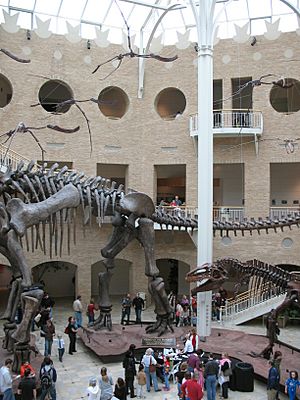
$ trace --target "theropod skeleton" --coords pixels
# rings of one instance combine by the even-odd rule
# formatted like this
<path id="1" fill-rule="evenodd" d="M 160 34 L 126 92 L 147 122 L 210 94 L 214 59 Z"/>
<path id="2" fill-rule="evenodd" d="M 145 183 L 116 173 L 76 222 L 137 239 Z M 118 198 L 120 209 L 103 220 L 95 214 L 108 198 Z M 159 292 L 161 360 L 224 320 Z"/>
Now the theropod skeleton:
<path id="1" fill-rule="evenodd" d="M 283 293 L 287 293 L 284 301 L 275 309 L 271 310 L 268 316 L 267 325 L 267 336 L 269 340 L 268 346 L 259 353 L 250 352 L 252 356 L 261 356 L 269 359 L 271 354 L 279 332 L 277 320 L 280 313 L 286 309 L 292 307 L 300 309 L 300 274 L 288 272 L 279 267 L 267 264 L 257 260 L 252 260 L 244 262 L 230 258 L 220 259 L 213 263 L 207 263 L 189 272 L 186 276 L 187 282 L 194 282 L 198 285 L 192 290 L 192 294 L 209 290 L 218 289 L 228 278 L 228 273 L 232 270 L 237 271 L 239 275 L 239 282 L 249 283 L 251 279 L 257 279 L 259 286 L 267 284 L 278 294 Z"/>
<path id="2" fill-rule="evenodd" d="M 46 164 L 38 168 L 33 161 L 26 168 L 22 161 L 14 171 L 8 166 L 6 171 L 0 173 L 0 252 L 10 261 L 14 280 L 7 307 L 4 317 L 8 320 L 5 328 L 7 333 L 5 347 L 12 350 L 16 343 L 23 345 L 28 344 L 30 336 L 30 325 L 43 293 L 42 289 L 32 284 L 30 268 L 26 262 L 23 252 L 22 244 L 24 241 L 27 249 L 40 247 L 45 253 L 49 245 L 49 255 L 62 253 L 63 241 L 66 237 L 70 251 L 71 223 L 74 219 L 74 210 L 80 206 L 87 221 L 95 214 L 100 225 L 106 215 L 112 215 L 113 234 L 108 244 L 101 251 L 104 258 L 107 270 L 99 275 L 100 301 L 100 317 L 95 323 L 96 329 L 106 326 L 111 330 L 111 303 L 109 299 L 109 283 L 115 258 L 133 239 L 137 239 L 144 248 L 145 258 L 145 272 L 149 279 L 149 289 L 155 304 L 156 322 L 147 328 L 147 332 L 156 332 L 160 335 L 172 328 L 170 316 L 171 312 L 163 282 L 156 265 L 154 251 L 154 221 L 169 229 L 197 229 L 197 220 L 168 215 L 162 210 L 156 211 L 152 200 L 146 194 L 138 192 L 125 193 L 122 186 L 101 177 L 85 177 L 83 173 L 70 172 L 66 166 L 58 170 L 57 163 L 47 169 Z M 278 220 L 253 220 L 240 223 L 215 221 L 213 225 L 214 232 L 219 231 L 221 235 L 248 231 L 275 230 L 300 223 L 300 216 Z M 14 320 L 19 297 L 21 298 L 24 314 L 21 324 L 16 327 Z M 49 243 L 46 243 L 46 229 L 49 233 Z M 64 226 L 67 226 L 67 235 L 64 234 Z"/>

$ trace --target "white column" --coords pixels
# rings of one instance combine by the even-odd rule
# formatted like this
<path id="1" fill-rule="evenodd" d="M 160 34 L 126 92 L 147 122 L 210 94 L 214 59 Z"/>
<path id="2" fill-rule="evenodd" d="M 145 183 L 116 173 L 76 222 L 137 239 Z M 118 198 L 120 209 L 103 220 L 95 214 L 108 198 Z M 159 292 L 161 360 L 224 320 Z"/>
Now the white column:
<path id="1" fill-rule="evenodd" d="M 212 109 L 213 75 L 213 20 L 215 0 L 200 0 L 197 8 L 194 1 L 190 0 L 196 21 L 198 37 L 198 229 L 197 252 L 197 266 L 212 261 L 213 231 L 212 232 L 213 212 L 213 113 Z M 197 312 L 198 316 L 197 321 L 197 332 L 202 339 L 211 334 L 211 300 L 212 294 L 210 290 L 209 292 L 198 293 L 197 301 L 198 305 Z"/>

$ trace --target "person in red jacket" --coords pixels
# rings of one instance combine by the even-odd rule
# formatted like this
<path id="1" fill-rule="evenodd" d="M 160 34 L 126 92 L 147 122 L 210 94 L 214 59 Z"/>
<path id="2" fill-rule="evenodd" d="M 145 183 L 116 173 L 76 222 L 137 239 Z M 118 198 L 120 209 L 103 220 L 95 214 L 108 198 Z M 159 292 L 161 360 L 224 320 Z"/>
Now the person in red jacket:
<path id="1" fill-rule="evenodd" d="M 199 374 L 197 370 L 196 372 L 192 374 L 192 379 L 187 380 L 182 384 L 181 388 L 184 398 L 191 400 L 202 400 L 203 396 L 203 391 L 201 385 L 198 384 L 199 376 Z"/>

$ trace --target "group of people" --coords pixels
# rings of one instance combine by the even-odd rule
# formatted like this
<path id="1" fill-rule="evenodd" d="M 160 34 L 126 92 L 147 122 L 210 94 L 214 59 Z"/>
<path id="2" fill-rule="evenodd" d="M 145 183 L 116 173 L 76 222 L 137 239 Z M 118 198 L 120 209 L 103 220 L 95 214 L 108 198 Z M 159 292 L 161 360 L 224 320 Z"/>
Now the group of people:
<path id="1" fill-rule="evenodd" d="M 181 326 L 185 326 L 196 325 L 197 313 L 197 297 L 192 295 L 189 300 L 188 296 L 184 295 L 180 298 L 179 298 L 171 291 L 168 296 L 168 300 L 170 305 L 173 319 L 177 327 Z"/>
<path id="2" fill-rule="evenodd" d="M 269 361 L 270 366 L 268 374 L 267 390 L 268 400 L 279 400 L 279 390 L 281 371 L 280 366 L 282 359 L 282 354 L 280 350 L 275 351 L 273 359 Z M 289 396 L 289 400 L 296 400 L 296 395 L 297 387 L 300 387 L 300 382 L 298 378 L 298 372 L 294 370 L 289 371 L 289 378 L 285 382 L 285 393 Z"/>
<path id="3" fill-rule="evenodd" d="M 127 326 L 130 322 L 131 308 L 133 307 L 135 311 L 135 323 L 137 324 L 141 324 L 142 322 L 142 311 L 144 310 L 145 306 L 145 302 L 143 298 L 141 296 L 138 292 L 132 301 L 131 296 L 129 292 L 122 300 L 121 304 L 122 308 L 121 313 L 121 323 L 123 326 L 125 322 Z"/>
<path id="4" fill-rule="evenodd" d="M 28 362 L 24 362 L 21 366 L 19 375 L 12 375 L 12 366 L 13 362 L 11 358 L 6 359 L 0 370 L 0 392 L 3 393 L 3 400 L 15 400 L 15 397 L 13 389 L 13 383 L 15 380 L 19 380 L 17 391 L 18 394 L 22 400 L 37 400 L 37 387 L 40 386 L 41 392 L 39 399 L 43 400 L 50 395 L 52 400 L 56 400 L 56 392 L 55 383 L 57 380 L 57 374 L 52 361 L 50 357 L 46 356 L 44 359 L 40 367 L 39 374 L 37 375 L 33 367 Z"/>

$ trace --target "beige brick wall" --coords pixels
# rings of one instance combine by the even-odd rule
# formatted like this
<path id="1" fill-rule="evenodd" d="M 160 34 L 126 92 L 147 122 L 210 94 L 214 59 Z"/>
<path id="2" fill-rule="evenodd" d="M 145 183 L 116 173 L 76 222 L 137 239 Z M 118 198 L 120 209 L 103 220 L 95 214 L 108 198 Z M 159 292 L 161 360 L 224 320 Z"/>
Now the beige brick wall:
<path id="1" fill-rule="evenodd" d="M 11 36 L 0 27 L 2 47 L 20 55 L 24 46 L 30 47 L 32 63 L 25 65 L 19 64 L 1 55 L 1 73 L 9 79 L 13 87 L 13 97 L 11 103 L 1 111 L 1 133 L 12 129 L 22 120 L 28 125 L 39 126 L 50 123 L 68 127 L 81 126 L 79 133 L 70 135 L 45 130 L 38 132 L 39 140 L 47 152 L 46 159 L 72 161 L 75 169 L 82 170 L 88 175 L 96 173 L 96 163 L 119 163 L 128 165 L 127 186 L 145 192 L 155 198 L 156 187 L 154 165 L 161 164 L 186 164 L 186 198 L 188 206 L 197 206 L 197 163 L 195 145 L 189 134 L 189 114 L 197 112 L 197 97 L 196 67 L 192 64 L 197 56 L 192 47 L 186 50 L 179 50 L 174 47 L 167 47 L 162 51 L 162 55 L 178 54 L 179 58 L 168 70 L 164 64 L 151 60 L 146 61 L 144 98 L 138 100 L 138 64 L 136 59 L 124 60 L 120 68 L 105 81 L 100 80 L 108 71 L 111 65 L 94 75 L 90 74 L 97 64 L 121 52 L 119 46 L 113 45 L 101 50 L 93 44 L 91 50 L 87 50 L 84 40 L 78 44 L 71 44 L 63 37 L 54 35 L 45 41 L 33 34 L 31 42 L 26 39 L 25 30 Z M 231 96 L 231 77 L 251 76 L 256 79 L 267 72 L 299 79 L 299 63 L 291 61 L 283 56 L 286 48 L 293 49 L 293 59 L 300 60 L 299 37 L 294 33 L 289 33 L 272 42 L 258 36 L 257 45 L 238 44 L 230 40 L 221 41 L 214 51 L 214 78 L 223 79 L 223 98 Z M 287 155 L 276 141 L 268 140 L 259 143 L 259 156 L 255 155 L 253 143 L 229 148 L 250 138 L 223 138 L 214 140 L 214 163 L 244 163 L 245 199 L 246 214 L 250 216 L 266 216 L 269 210 L 270 186 L 270 162 L 300 162 L 300 151 L 296 150 L 293 155 Z M 39 75 L 64 81 L 71 87 L 76 99 L 95 97 L 107 86 L 118 86 L 127 93 L 129 100 L 128 112 L 121 120 L 106 119 L 95 104 L 87 103 L 82 105 L 91 123 L 93 151 L 90 156 L 88 131 L 82 116 L 74 106 L 65 115 L 49 117 L 48 113 L 40 107 L 30 108 L 30 104 L 38 102 L 38 90 L 46 80 L 32 75 Z M 228 255 L 244 259 L 256 257 L 268 262 L 279 263 L 287 262 L 299 265 L 300 257 L 298 253 L 300 232 L 296 229 L 291 232 L 258 236 L 254 233 L 252 238 L 234 238 L 231 246 L 224 246 L 219 239 L 214 239 L 214 258 Z M 77 243 L 70 256 L 64 255 L 62 259 L 77 264 L 77 291 L 88 301 L 91 289 L 90 275 L 91 265 L 101 259 L 100 250 L 106 243 L 111 231 L 111 226 L 105 226 L 100 230 L 94 226 L 86 231 L 85 238 L 79 226 Z M 269 102 L 270 86 L 261 85 L 253 90 L 254 109 L 263 111 L 264 119 L 263 139 L 299 137 L 300 113 L 281 115 L 274 111 Z M 175 232 L 171 233 L 156 232 L 156 258 L 176 258 L 194 266 L 196 261 L 196 249 L 188 234 Z M 163 121 L 155 111 L 154 102 L 158 92 L 167 87 L 177 87 L 185 94 L 187 103 L 185 111 L 181 118 L 174 121 Z M 142 249 L 137 243 L 133 243 L 121 253 L 120 257 L 132 262 L 130 292 L 147 291 L 147 279 L 144 275 L 144 257 Z M 12 148 L 28 158 L 41 159 L 39 148 L 27 134 L 14 139 Z M 50 259 L 39 252 L 26 254 L 31 267 Z M 282 239 L 288 235 L 294 240 L 294 246 L 288 250 L 281 247 Z M 53 57 L 56 50 L 62 52 L 62 59 L 58 61 Z M 85 64 L 83 60 L 86 55 L 91 56 L 92 65 Z M 48 143 L 64 143 L 61 149 L 51 147 Z M 253 61 L 254 53 L 261 53 L 261 61 Z M 231 109 L 231 101 L 226 101 L 223 109 Z M 232 60 L 224 65 L 223 58 L 226 54 Z M 174 151 L 166 152 L 162 147 L 174 147 Z M 105 146 L 118 146 L 114 150 Z"/>

